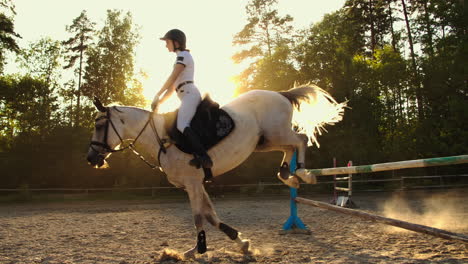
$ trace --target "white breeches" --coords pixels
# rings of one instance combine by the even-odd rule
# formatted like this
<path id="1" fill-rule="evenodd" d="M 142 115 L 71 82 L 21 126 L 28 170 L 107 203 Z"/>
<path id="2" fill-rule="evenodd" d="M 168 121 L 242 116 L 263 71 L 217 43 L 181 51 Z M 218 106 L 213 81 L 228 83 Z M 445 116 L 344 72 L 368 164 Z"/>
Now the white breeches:
<path id="1" fill-rule="evenodd" d="M 196 112 L 197 107 L 201 101 L 201 95 L 197 87 L 193 84 L 186 84 L 180 88 L 177 92 L 178 97 L 181 101 L 181 105 L 178 112 L 177 124 L 177 128 L 182 134 L 186 127 L 190 127 L 190 123 Z"/>

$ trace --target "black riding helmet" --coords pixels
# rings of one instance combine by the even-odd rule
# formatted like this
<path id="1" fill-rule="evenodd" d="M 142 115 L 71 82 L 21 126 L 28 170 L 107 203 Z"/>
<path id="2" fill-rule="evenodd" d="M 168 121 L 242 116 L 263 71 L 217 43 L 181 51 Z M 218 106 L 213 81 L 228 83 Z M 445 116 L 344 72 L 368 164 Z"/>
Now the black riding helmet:
<path id="1" fill-rule="evenodd" d="M 178 49 L 182 51 L 185 50 L 186 50 L 186 38 L 185 33 L 178 29 L 173 29 L 171 30 L 170 30 L 164 35 L 165 36 L 159 39 L 164 40 L 172 40 L 173 42 L 176 41 L 178 42 L 179 46 L 178 48 L 175 47 L 175 43 L 174 45 L 174 49 Z"/>

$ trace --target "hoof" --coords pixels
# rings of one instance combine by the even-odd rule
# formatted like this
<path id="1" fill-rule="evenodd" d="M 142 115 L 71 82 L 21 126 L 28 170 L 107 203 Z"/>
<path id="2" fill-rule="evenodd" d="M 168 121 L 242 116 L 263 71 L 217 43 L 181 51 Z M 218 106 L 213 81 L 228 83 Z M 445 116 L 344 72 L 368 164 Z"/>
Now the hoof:
<path id="1" fill-rule="evenodd" d="M 282 181 L 283 183 L 292 188 L 294 188 L 298 189 L 300 185 L 298 180 L 297 177 L 293 176 L 289 176 L 289 178 L 285 180 L 281 176 L 279 172 L 277 176 L 278 178 L 278 179 Z"/>
<path id="2" fill-rule="evenodd" d="M 249 253 L 250 241 L 248 240 L 242 240 L 242 244 L 243 244 L 241 247 L 241 251 L 243 254 L 247 254 Z"/>
<path id="3" fill-rule="evenodd" d="M 306 169 L 302 168 L 297 170 L 296 170 L 295 174 L 300 177 L 303 181 L 309 184 L 316 184 L 317 182 L 316 176 L 308 172 Z"/>

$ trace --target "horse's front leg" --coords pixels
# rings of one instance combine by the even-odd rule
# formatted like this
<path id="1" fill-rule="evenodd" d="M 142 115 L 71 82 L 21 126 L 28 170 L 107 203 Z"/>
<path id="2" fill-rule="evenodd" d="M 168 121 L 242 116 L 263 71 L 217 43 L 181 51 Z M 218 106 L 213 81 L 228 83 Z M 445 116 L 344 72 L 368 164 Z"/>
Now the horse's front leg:
<path id="1" fill-rule="evenodd" d="M 197 242 L 195 247 L 185 252 L 184 255 L 185 258 L 193 258 L 196 253 L 202 254 L 207 251 L 206 240 L 206 234 L 203 227 L 204 223 L 203 203 L 204 195 L 204 188 L 201 183 L 197 183 L 197 184 L 186 186 L 186 190 L 188 194 L 189 198 L 195 225 L 197 232 Z"/>

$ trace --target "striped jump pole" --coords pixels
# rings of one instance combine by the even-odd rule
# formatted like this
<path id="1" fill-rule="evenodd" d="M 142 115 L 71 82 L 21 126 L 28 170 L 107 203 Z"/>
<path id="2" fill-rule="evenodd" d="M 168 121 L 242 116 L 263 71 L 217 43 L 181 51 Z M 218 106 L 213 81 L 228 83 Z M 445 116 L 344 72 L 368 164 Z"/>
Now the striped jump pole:
<path id="1" fill-rule="evenodd" d="M 369 165 L 354 166 L 348 167 L 343 167 L 320 169 L 310 169 L 307 171 L 316 176 L 337 175 L 347 174 L 368 173 L 382 171 L 394 170 L 412 168 L 416 168 L 436 166 L 454 165 L 457 164 L 468 163 L 468 155 L 461 155 L 459 156 L 455 156 L 434 158 L 413 160 L 394 162 L 384 163 Z"/>

